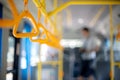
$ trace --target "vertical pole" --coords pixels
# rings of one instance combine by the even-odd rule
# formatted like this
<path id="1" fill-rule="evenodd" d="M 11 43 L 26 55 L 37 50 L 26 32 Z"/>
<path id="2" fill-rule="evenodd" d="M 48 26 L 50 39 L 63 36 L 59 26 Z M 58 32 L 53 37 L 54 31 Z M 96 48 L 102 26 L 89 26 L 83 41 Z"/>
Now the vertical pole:
<path id="1" fill-rule="evenodd" d="M 63 31 L 62 33 L 63 28 L 62 24 L 62 20 L 63 16 L 62 13 L 63 12 L 59 13 L 59 24 L 60 24 L 59 28 L 59 32 L 60 36 L 59 34 L 60 37 L 59 37 L 61 40 L 62 36 Z M 60 2 L 60 6 L 63 2 L 64 1 L 60 0 L 59 4 Z"/>
<path id="2" fill-rule="evenodd" d="M 68 9 L 66 9 L 67 22 L 67 26 L 72 26 L 72 14 L 70 10 Z"/>
<path id="3" fill-rule="evenodd" d="M 41 52 L 39 56 L 39 63 L 38 63 L 38 80 L 42 80 L 42 66 L 43 65 L 41 61 Z M 44 8 L 46 10 L 46 0 L 40 0 Z M 40 49 L 40 50 L 42 50 Z M 41 48 L 41 47 L 40 47 Z"/>
<path id="4" fill-rule="evenodd" d="M 63 74 L 64 76 L 63 69 L 63 55 L 62 50 L 59 50 L 58 59 L 58 80 L 63 80 Z M 59 33 L 57 33 L 60 37 L 61 39 L 62 35 L 61 37 L 62 33 L 62 13 L 59 14 L 60 18 L 59 16 L 60 21 L 59 21 L 61 25 L 58 27 L 60 27 L 59 30 L 60 28 Z M 57 8 L 58 5 L 57 4 L 58 1 L 56 0 L 54 0 L 54 8 Z M 56 22 L 57 20 L 57 15 L 54 16 L 55 20 Z M 62 2 L 62 0 L 60 0 L 60 5 Z M 57 26 L 57 21 L 55 25 Z"/>
<path id="5" fill-rule="evenodd" d="M 59 55 L 58 62 L 59 62 L 58 65 L 58 80 L 63 80 L 63 54 L 61 50 L 60 49 L 59 53 L 58 57 Z"/>
<path id="6" fill-rule="evenodd" d="M 37 80 L 42 80 L 42 66 L 41 57 L 41 53 L 39 53 L 39 62 L 37 68 L 38 68 L 38 72 L 36 73 L 38 73 L 37 78 Z M 41 47 L 40 45 L 40 49 L 41 51 Z"/>
<path id="7" fill-rule="evenodd" d="M 14 65 L 13 66 L 16 71 L 13 73 L 14 77 L 13 75 L 13 80 L 18 80 L 19 72 L 19 55 L 20 51 L 19 50 L 20 46 L 19 48 L 20 44 L 20 39 L 16 38 L 13 39 L 15 39 L 15 43 L 14 48 L 15 48 L 14 53 L 14 64 L 13 62 Z"/>
<path id="8" fill-rule="evenodd" d="M 42 80 L 42 71 L 41 60 L 38 64 L 38 76 L 37 74 L 38 78 L 37 80 Z"/>
<path id="9" fill-rule="evenodd" d="M 62 51 L 60 52 L 61 56 L 61 74 L 62 72 L 61 76 L 61 80 L 63 80 L 64 73 L 63 72 L 63 52 Z"/>
<path id="10" fill-rule="evenodd" d="M 57 15 L 55 13 L 54 18 L 54 23 L 56 27 L 57 24 Z M 58 8 L 57 7 L 57 0 L 54 0 L 54 9 Z"/>
<path id="11" fill-rule="evenodd" d="M 58 23 L 59 21 L 58 25 L 59 24 L 58 28 L 59 32 L 59 37 L 61 40 L 62 36 L 62 28 L 63 30 L 62 23 L 62 13 L 59 13 L 58 16 L 58 21 L 59 19 Z"/>
<path id="12" fill-rule="evenodd" d="M 2 60 L 2 29 L 0 27 L 0 72 L 1 72 Z M 0 4 L 0 18 L 2 18 L 2 14 L 3 8 L 2 4 Z"/>
<path id="13" fill-rule="evenodd" d="M 110 56 L 111 68 L 111 80 L 114 80 L 114 59 L 113 46 L 113 26 L 112 13 L 112 5 L 109 5 L 110 15 L 110 39 L 111 43 L 110 46 L 111 44 L 110 49 Z"/>
<path id="14" fill-rule="evenodd" d="M 62 76 L 61 78 L 62 74 L 62 54 L 60 50 L 59 49 L 58 56 L 58 80 L 62 80 Z M 54 34 L 58 35 L 57 28 L 57 14 L 55 14 L 54 17 L 54 23 L 56 27 L 54 27 Z M 55 10 L 57 7 L 57 2 L 59 1 L 55 0 L 54 1 L 54 6 L 53 6 Z"/>
<path id="15" fill-rule="evenodd" d="M 57 28 L 57 14 L 55 14 L 54 17 L 54 23 L 55 25 L 54 30 L 54 34 L 57 35 L 58 35 Z M 54 0 L 54 6 L 53 6 L 55 10 L 57 7 L 57 5 L 58 1 L 56 0 Z"/>

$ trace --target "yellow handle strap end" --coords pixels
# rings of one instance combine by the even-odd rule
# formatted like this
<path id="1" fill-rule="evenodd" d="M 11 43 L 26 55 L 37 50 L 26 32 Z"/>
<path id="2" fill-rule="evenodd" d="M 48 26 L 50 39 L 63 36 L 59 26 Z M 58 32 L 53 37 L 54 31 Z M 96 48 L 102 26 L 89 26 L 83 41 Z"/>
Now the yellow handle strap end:
<path id="1" fill-rule="evenodd" d="M 37 39 L 33 39 L 33 37 L 30 37 L 30 40 L 33 42 L 38 42 L 42 44 L 45 43 L 47 43 L 49 39 L 48 38 L 47 32 L 48 32 L 41 23 L 37 23 L 39 24 L 37 25 L 39 28 L 40 30 L 40 27 L 43 31 L 44 32 L 40 33 L 40 37 Z M 45 39 L 41 39 L 41 38 L 44 34 L 45 36 L 46 34 Z M 35 31 L 33 30 L 32 30 L 33 32 Z"/>
<path id="2" fill-rule="evenodd" d="M 54 47 L 58 49 L 63 50 L 63 48 L 60 44 L 60 40 L 55 37 L 54 35 L 49 32 L 48 34 L 49 38 L 49 43 L 48 41 L 47 45 Z"/>

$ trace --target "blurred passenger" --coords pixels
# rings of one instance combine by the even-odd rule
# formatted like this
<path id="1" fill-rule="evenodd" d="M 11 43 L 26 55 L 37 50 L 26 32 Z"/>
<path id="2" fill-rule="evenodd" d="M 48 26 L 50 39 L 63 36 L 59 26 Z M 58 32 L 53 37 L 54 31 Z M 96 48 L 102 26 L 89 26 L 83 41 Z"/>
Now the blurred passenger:
<path id="1" fill-rule="evenodd" d="M 82 64 L 81 71 L 80 75 L 78 79 L 79 80 L 84 80 L 85 77 L 87 80 L 95 80 L 95 68 L 93 67 L 94 61 L 96 58 L 96 52 L 98 51 L 99 47 L 99 45 L 97 43 L 97 39 L 94 35 L 93 37 L 90 33 L 90 30 L 86 27 L 85 26 L 82 30 L 82 35 L 84 36 L 85 40 L 83 46 L 80 50 L 82 54 L 81 53 L 82 62 L 81 66 Z"/>

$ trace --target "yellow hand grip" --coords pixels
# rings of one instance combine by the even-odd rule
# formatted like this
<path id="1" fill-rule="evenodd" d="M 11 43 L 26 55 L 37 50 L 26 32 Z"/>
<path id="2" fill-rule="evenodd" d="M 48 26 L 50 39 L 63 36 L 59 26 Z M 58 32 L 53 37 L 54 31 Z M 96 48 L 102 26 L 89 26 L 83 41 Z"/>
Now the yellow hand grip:
<path id="1" fill-rule="evenodd" d="M 44 31 L 41 33 L 39 38 L 37 39 L 33 39 L 33 37 L 30 37 L 30 40 L 33 42 L 38 42 L 42 44 L 43 43 L 47 43 L 48 42 L 48 38 L 47 31 L 41 23 L 38 23 L 38 25 L 36 25 Z M 44 33 L 46 36 L 46 38 L 45 39 L 41 39 L 41 37 Z M 35 31 L 33 30 L 32 30 L 33 32 Z"/>
<path id="2" fill-rule="evenodd" d="M 50 46 L 58 49 L 63 50 L 63 47 L 58 43 L 50 42 L 48 43 L 49 42 L 45 43 Z"/>
<path id="3" fill-rule="evenodd" d="M 47 12 L 46 11 L 43 7 L 42 3 L 38 0 L 33 0 L 33 1 L 38 8 L 42 7 L 41 8 L 41 12 L 45 17 L 45 24 L 49 24 L 47 23 L 47 19 L 52 27 L 51 29 L 51 32 L 50 32 L 46 30 L 47 29 L 43 29 L 47 31 L 44 31 L 48 33 L 44 33 L 46 34 L 48 38 L 46 39 L 49 39 L 45 41 L 48 41 L 44 43 L 46 44 L 53 47 L 60 49 L 62 49 L 61 45 L 59 44 L 60 40 L 56 38 L 53 34 L 54 34 L 54 31 L 52 35 L 52 33 L 51 33 L 53 29 L 55 32 L 56 27 L 55 29 L 55 26 L 51 20 L 48 16 Z M 55 35 L 56 35 L 57 34 L 55 34 Z"/>
<path id="4" fill-rule="evenodd" d="M 37 24 L 35 20 L 29 11 L 25 10 L 27 11 L 23 11 L 18 17 L 17 19 L 16 17 L 16 22 L 13 29 L 13 35 L 18 38 L 31 37 L 37 36 L 39 34 L 39 30 L 37 26 Z M 34 29 L 35 32 L 25 33 L 17 33 L 18 28 L 20 21 L 24 18 L 26 18 L 31 21 L 32 25 L 33 25 Z"/>
<path id="5" fill-rule="evenodd" d="M 57 48 L 62 49 L 62 46 L 58 43 L 60 43 L 60 40 L 58 39 L 51 33 L 40 23 L 38 23 L 38 27 L 43 29 L 43 34 L 47 35 L 46 36 L 46 38 L 45 39 L 41 39 L 40 37 L 37 39 L 33 39 L 31 36 L 30 39 L 33 43 L 34 42 L 39 42 L 41 44 L 46 44 L 53 47 Z M 33 30 L 32 30 L 33 32 L 35 31 Z M 41 33 L 41 35 L 42 35 L 42 34 Z"/>

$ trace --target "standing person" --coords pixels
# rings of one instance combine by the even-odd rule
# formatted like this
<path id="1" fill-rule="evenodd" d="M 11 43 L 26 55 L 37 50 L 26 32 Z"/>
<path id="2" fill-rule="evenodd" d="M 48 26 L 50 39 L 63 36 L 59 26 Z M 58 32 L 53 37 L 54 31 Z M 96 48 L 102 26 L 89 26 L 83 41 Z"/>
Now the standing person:
<path id="1" fill-rule="evenodd" d="M 82 64 L 81 71 L 80 75 L 78 79 L 79 80 L 84 80 L 84 78 L 87 78 L 89 80 L 95 80 L 95 76 L 94 78 L 95 72 L 95 68 L 93 68 L 93 64 L 95 59 L 96 59 L 96 52 L 97 52 L 99 48 L 99 43 L 98 45 L 96 40 L 97 40 L 95 37 L 91 36 L 89 28 L 85 27 L 82 29 L 82 35 L 84 36 L 85 40 L 83 46 L 80 50 L 82 54 L 81 53 L 82 62 L 81 66 Z"/>

